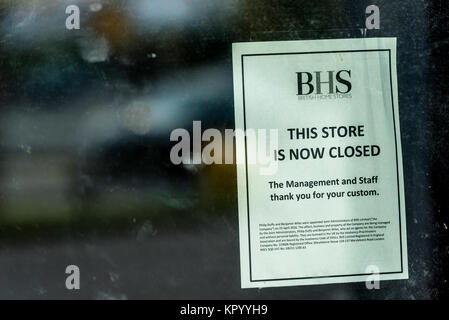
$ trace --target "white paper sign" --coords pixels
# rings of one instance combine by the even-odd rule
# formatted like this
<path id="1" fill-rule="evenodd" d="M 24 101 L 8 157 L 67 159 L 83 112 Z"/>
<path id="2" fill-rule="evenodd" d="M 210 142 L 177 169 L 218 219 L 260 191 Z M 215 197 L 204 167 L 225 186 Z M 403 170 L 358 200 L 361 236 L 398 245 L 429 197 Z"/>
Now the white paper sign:
<path id="1" fill-rule="evenodd" d="M 233 44 L 233 62 L 236 129 L 245 130 L 246 134 L 242 143 L 237 142 L 237 154 L 242 160 L 237 165 L 242 288 L 266 287 L 380 280 L 408 279 L 405 212 L 396 71 L 396 38 L 371 38 L 367 39 L 350 39 L 238 43 Z M 266 159 L 260 157 L 261 152 L 266 155 Z"/>

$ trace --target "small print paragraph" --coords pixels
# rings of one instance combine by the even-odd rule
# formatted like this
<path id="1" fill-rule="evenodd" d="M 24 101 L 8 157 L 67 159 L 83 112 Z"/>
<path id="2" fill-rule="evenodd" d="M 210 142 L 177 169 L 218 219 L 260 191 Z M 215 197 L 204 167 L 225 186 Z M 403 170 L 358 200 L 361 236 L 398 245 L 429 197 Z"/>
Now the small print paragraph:
<path id="1" fill-rule="evenodd" d="M 294 250 L 305 249 L 312 246 L 333 244 L 350 243 L 374 241 L 380 241 L 384 240 L 384 235 L 391 221 L 381 221 L 374 217 L 367 218 L 319 221 L 267 223 L 259 224 L 259 229 L 260 251 Z"/>

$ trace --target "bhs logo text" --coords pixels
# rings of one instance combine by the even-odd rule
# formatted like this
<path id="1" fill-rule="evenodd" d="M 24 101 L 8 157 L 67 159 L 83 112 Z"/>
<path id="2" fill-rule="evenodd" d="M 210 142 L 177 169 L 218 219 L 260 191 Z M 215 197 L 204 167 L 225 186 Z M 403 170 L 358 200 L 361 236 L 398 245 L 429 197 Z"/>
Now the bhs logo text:
<path id="1" fill-rule="evenodd" d="M 297 96 L 298 95 L 302 96 L 306 95 L 315 94 L 319 95 L 324 94 L 333 94 L 335 93 L 346 94 L 350 92 L 352 88 L 352 85 L 350 81 L 351 77 L 351 70 L 341 70 L 339 71 L 317 71 L 312 73 L 310 72 L 297 72 L 298 90 Z M 327 78 L 323 79 L 323 74 Z"/>

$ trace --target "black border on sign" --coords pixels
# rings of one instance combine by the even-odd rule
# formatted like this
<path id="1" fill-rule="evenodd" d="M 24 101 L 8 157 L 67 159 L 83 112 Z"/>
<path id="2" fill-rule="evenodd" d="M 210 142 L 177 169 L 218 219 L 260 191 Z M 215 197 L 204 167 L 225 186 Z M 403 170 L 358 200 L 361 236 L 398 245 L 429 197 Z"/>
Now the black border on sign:
<path id="1" fill-rule="evenodd" d="M 345 53 L 366 52 L 388 52 L 389 60 L 390 86 L 390 91 L 392 107 L 393 120 L 393 124 L 395 139 L 397 181 L 398 195 L 399 221 L 399 230 L 401 270 L 399 271 L 385 272 L 381 272 L 378 274 L 392 274 L 403 273 L 403 263 L 402 240 L 401 212 L 400 193 L 400 185 L 398 159 L 397 141 L 397 137 L 395 115 L 393 94 L 391 64 L 391 49 L 369 49 L 365 50 L 350 50 L 328 51 L 302 52 L 272 53 L 248 54 L 241 54 L 242 78 L 243 102 L 244 129 L 246 133 L 246 115 L 244 65 L 244 57 L 258 56 L 277 55 L 311 54 Z M 248 232 L 248 238 L 249 260 L 250 282 L 280 281 L 287 280 L 300 280 L 320 278 L 329 278 L 373 275 L 370 273 L 351 274 L 339 275 L 318 276 L 304 277 L 283 278 L 273 279 L 267 279 L 253 280 L 252 275 L 251 241 L 250 236 L 250 222 L 249 199 L 248 167 L 247 152 L 247 138 L 245 133 L 245 163 L 246 183 Z"/>

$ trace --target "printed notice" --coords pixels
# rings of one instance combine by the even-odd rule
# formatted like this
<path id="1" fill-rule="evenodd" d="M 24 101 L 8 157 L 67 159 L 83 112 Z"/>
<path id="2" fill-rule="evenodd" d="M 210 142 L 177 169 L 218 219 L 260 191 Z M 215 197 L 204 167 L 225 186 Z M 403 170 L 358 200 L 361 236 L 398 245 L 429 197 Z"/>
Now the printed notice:
<path id="1" fill-rule="evenodd" d="M 237 162 L 241 266 L 242 288 L 305 285 L 347 282 L 364 282 L 375 274 L 381 280 L 408 279 L 404 195 L 396 68 L 396 38 L 372 38 L 367 39 L 352 39 L 239 43 L 233 44 L 233 63 L 236 129 L 245 133 L 241 143 L 237 142 L 237 156 L 244 160 Z M 258 156 L 262 151 L 266 157 Z"/>

